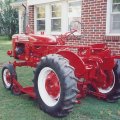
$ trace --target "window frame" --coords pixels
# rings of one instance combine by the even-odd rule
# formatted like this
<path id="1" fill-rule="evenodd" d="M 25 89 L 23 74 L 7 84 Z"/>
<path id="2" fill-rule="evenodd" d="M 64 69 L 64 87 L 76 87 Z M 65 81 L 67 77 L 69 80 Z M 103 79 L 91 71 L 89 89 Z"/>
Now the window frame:
<path id="1" fill-rule="evenodd" d="M 111 27 L 110 29 L 111 26 L 110 27 L 111 22 L 112 9 L 113 1 L 114 0 L 107 0 L 107 8 L 106 21 L 106 36 L 120 36 L 120 33 L 113 33 L 109 32 L 111 31 Z"/>

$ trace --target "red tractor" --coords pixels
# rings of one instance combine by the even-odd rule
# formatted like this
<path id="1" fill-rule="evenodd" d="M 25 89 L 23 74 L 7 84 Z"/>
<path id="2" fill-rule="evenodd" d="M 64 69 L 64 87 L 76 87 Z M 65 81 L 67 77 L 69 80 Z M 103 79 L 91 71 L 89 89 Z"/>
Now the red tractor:
<path id="1" fill-rule="evenodd" d="M 58 37 L 42 35 L 28 34 L 29 33 L 23 34 L 19 34 L 13 35 L 12 40 L 12 50 L 10 50 L 6 53 L 11 57 L 13 57 L 16 59 L 13 63 L 9 62 L 9 64 L 4 65 L 2 71 L 2 78 L 4 86 L 7 90 L 11 90 L 14 95 L 27 94 L 37 100 L 40 107 L 43 111 L 53 116 L 58 117 L 63 117 L 69 114 L 72 110 L 75 103 L 80 103 L 80 98 L 84 98 L 87 95 L 93 95 L 100 99 L 105 100 L 109 102 L 116 102 L 120 97 L 120 91 L 119 87 L 120 83 L 120 61 L 118 60 L 120 56 L 116 55 L 111 55 L 111 51 L 107 47 L 105 44 L 98 44 L 87 46 L 73 46 L 65 45 L 65 42 L 70 39 L 77 39 L 75 34 L 76 30 L 72 30 L 72 31 Z M 34 79 L 33 81 L 34 85 L 30 87 L 24 87 L 17 81 L 16 67 L 20 67 L 22 66 L 26 66 L 35 68 L 34 73 Z M 71 49 L 76 49 L 76 52 L 72 52 Z"/>

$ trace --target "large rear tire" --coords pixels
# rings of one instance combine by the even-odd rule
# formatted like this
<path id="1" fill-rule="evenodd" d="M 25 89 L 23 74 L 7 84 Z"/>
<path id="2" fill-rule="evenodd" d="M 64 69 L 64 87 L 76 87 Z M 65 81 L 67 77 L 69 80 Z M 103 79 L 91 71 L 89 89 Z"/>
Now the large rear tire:
<path id="1" fill-rule="evenodd" d="M 76 101 L 76 95 L 78 91 L 77 88 L 77 79 L 74 74 L 74 68 L 70 66 L 68 60 L 61 56 L 56 54 L 51 54 L 44 57 L 43 57 L 37 67 L 36 72 L 35 70 L 34 84 L 35 90 L 37 97 L 38 103 L 41 109 L 45 112 L 55 117 L 63 117 L 67 115 L 71 112 Z"/>
<path id="2" fill-rule="evenodd" d="M 115 101 L 118 101 L 116 100 L 120 99 L 120 60 L 116 60 L 116 64 L 114 68 L 115 80 L 115 84 L 113 89 L 111 93 L 111 94 L 108 95 L 108 101 L 110 99 L 111 101 L 111 99 Z"/>
<path id="3" fill-rule="evenodd" d="M 110 88 L 108 92 L 105 93 L 107 96 L 106 100 L 109 102 L 113 102 L 112 103 L 117 101 L 120 97 L 120 60 L 116 60 L 116 64 L 114 68 L 113 69 L 113 77 L 114 75 L 113 80 L 113 84 L 108 88 Z M 108 76 L 109 78 L 109 75 Z"/>
<path id="4" fill-rule="evenodd" d="M 105 71 L 106 78 L 108 85 L 108 87 L 104 89 L 105 88 L 98 88 L 99 92 L 103 94 L 107 94 L 107 95 L 111 93 L 113 90 L 114 89 L 116 80 L 115 79 L 115 75 L 114 71 Z M 112 82 L 109 81 L 112 80 Z M 109 83 L 110 83 L 110 84 L 109 85 Z"/>
<path id="5" fill-rule="evenodd" d="M 120 91 L 120 60 L 116 60 L 116 66 L 114 67 L 115 79 L 116 79 L 115 88 L 117 91 Z"/>

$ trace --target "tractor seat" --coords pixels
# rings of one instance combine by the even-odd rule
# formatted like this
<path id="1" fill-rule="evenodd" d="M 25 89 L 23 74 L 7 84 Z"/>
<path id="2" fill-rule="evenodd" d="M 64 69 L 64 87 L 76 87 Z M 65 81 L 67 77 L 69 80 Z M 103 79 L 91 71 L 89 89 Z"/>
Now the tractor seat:
<path id="1" fill-rule="evenodd" d="M 48 35 L 36 35 L 32 34 L 31 36 L 30 34 L 29 40 L 30 38 L 31 42 L 37 42 L 41 44 L 47 44 L 52 45 L 56 45 L 57 43 L 56 37 Z"/>

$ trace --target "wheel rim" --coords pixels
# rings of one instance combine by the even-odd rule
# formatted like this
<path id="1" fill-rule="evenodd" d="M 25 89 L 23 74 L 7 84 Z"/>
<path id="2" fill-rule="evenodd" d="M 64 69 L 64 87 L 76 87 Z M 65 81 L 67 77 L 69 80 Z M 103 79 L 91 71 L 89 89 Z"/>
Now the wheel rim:
<path id="1" fill-rule="evenodd" d="M 5 84 L 6 88 L 10 88 L 11 84 L 11 75 L 8 69 L 5 69 L 3 72 L 3 80 Z"/>
<path id="2" fill-rule="evenodd" d="M 46 67 L 42 69 L 39 74 L 38 79 L 38 91 L 41 97 L 41 98 L 45 104 L 51 107 L 54 106 L 59 102 L 61 90 L 59 79 L 55 71 L 49 67 Z"/>
<path id="3" fill-rule="evenodd" d="M 98 88 L 99 92 L 105 94 L 109 93 L 114 87 L 115 83 L 115 75 L 113 71 L 110 73 L 108 74 L 110 74 L 110 78 L 108 78 L 113 80 L 112 81 L 111 85 L 105 89 L 101 88 Z M 109 82 L 109 81 L 108 80 L 108 82 Z M 110 81 L 111 81 L 111 80 L 110 80 Z"/>

